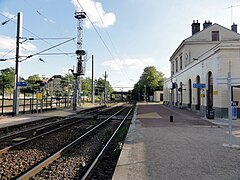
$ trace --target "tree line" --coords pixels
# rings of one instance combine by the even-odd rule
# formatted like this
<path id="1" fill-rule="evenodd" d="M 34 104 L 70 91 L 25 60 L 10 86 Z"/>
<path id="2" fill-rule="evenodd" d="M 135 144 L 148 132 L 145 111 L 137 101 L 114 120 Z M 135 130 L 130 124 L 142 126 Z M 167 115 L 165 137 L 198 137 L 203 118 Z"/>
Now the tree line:
<path id="1" fill-rule="evenodd" d="M 134 88 L 132 93 L 133 95 L 133 99 L 138 100 L 150 100 L 150 96 L 152 96 L 154 95 L 154 91 L 159 91 L 163 90 L 163 85 L 166 78 L 165 78 L 163 73 L 157 70 L 156 67 L 152 66 L 147 66 L 149 67 L 145 67 L 144 70 L 137 83 L 135 83 Z"/>
<path id="2" fill-rule="evenodd" d="M 154 91 L 163 90 L 163 85 L 165 78 L 163 73 L 159 71 L 153 66 L 149 66 L 144 68 L 144 70 L 139 79 L 137 83 L 136 82 L 132 91 L 132 99 L 137 100 L 149 100 L 149 97 L 154 95 Z M 14 84 L 14 73 L 15 71 L 13 67 L 0 70 L 0 84 L 4 85 L 4 92 L 10 95 L 13 94 Z M 73 75 L 68 73 L 63 76 L 62 77 L 60 82 L 61 92 L 54 92 L 54 94 L 45 94 L 49 95 L 68 96 L 68 90 L 72 95 L 73 87 Z M 45 85 L 42 79 L 39 74 L 35 74 L 30 76 L 26 79 L 20 77 L 20 81 L 28 82 L 28 89 L 33 90 L 39 89 L 39 87 Z M 91 78 L 87 77 L 81 77 L 82 96 L 86 96 L 91 97 L 91 90 L 92 82 Z M 105 86 L 105 82 L 104 78 L 99 77 L 99 78 L 94 80 L 95 88 L 95 95 L 101 96 Z M 107 80 L 108 88 L 108 94 L 110 94 L 114 91 L 110 83 Z M 20 89 L 23 91 L 24 88 Z M 2 89 L 0 89 L 1 94 Z"/>
<path id="3" fill-rule="evenodd" d="M 10 96 L 11 97 L 13 93 L 14 89 L 14 75 L 15 71 L 13 67 L 12 67 L 0 70 L 0 86 L 4 85 L 4 93 Z M 42 76 L 41 78 L 39 74 L 33 74 L 35 75 L 31 75 L 26 79 L 19 77 L 20 81 L 23 81 L 28 83 L 28 87 L 24 88 L 21 88 L 21 93 L 25 90 L 32 90 L 39 91 L 40 88 L 44 90 L 44 87 L 46 82 L 44 82 Z M 68 96 L 68 90 L 71 94 L 73 90 L 73 75 L 71 74 L 65 74 L 61 79 L 60 83 L 61 91 L 59 92 L 53 92 L 53 94 L 48 94 L 48 91 L 43 92 L 47 95 L 52 95 L 57 96 L 55 95 L 62 96 Z M 92 79 L 88 77 L 81 77 L 82 96 L 86 96 L 91 97 L 91 93 Z M 105 84 L 105 79 L 100 77 L 100 78 L 94 80 L 95 88 L 95 95 L 99 95 L 100 96 L 104 90 Z M 108 88 L 108 92 L 109 94 L 114 91 L 111 85 L 107 80 Z M 0 94 L 2 94 L 2 88 L 0 88 Z M 26 91 L 29 92 L 31 91 Z"/>

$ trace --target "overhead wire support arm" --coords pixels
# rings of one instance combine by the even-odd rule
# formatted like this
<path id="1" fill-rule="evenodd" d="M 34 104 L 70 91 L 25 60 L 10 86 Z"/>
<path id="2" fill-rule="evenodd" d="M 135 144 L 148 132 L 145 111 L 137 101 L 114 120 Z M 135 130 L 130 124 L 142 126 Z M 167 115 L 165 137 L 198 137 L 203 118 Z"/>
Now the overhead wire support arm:
<path id="1" fill-rule="evenodd" d="M 40 36 L 40 38 L 36 38 L 30 37 L 31 38 L 23 37 L 20 39 L 29 40 L 60 40 L 69 39 L 73 39 L 69 37 L 45 37 L 41 38 Z"/>
<path id="2" fill-rule="evenodd" d="M 40 37 L 31 31 L 26 28 L 22 26 L 22 29 L 28 32 L 39 39 L 40 40 L 44 41 L 45 43 L 51 46 L 53 45 L 47 41 L 43 38 Z M 4 17 L 13 23 L 17 25 L 17 23 L 13 20 L 14 16 L 13 18 L 9 18 L 0 12 L 0 15 Z M 57 48 L 58 51 L 63 52 L 62 50 Z M 73 58 L 68 55 L 69 54 L 65 54 L 65 55 L 70 57 L 71 58 Z M 24 42 L 20 42 L 20 44 L 22 43 Z M 8 22 L 4 23 L 5 24 Z M 25 58 L 24 60 L 26 60 Z"/>
<path id="3" fill-rule="evenodd" d="M 66 41 L 65 41 L 53 46 L 39 52 L 31 55 L 27 56 L 25 59 L 21 60 L 21 62 L 26 60 L 32 57 L 40 54 L 47 51 L 57 47 L 61 45 L 66 43 L 75 39 L 75 37 L 70 39 Z"/>
<path id="4" fill-rule="evenodd" d="M 1 25 L 4 25 L 10 21 L 12 21 L 12 19 L 13 19 L 18 16 L 16 15 L 11 18 L 6 17 L 5 15 L 1 14 L 3 16 L 9 19 L 1 23 Z"/>
<path id="5" fill-rule="evenodd" d="M 64 55 L 62 54 L 67 55 L 73 55 L 74 54 L 75 56 L 75 53 L 68 52 L 64 53 L 66 52 L 60 53 L 55 52 L 53 53 L 43 53 L 39 54 L 42 56 L 47 55 L 47 56 L 52 55 Z"/>

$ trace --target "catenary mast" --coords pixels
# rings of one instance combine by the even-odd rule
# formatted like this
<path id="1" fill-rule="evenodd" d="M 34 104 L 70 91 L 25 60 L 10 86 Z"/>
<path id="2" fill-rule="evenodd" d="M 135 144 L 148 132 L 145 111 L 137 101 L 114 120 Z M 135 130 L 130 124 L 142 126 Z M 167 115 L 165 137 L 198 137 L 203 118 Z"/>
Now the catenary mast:
<path id="1" fill-rule="evenodd" d="M 73 110 L 76 110 L 77 108 L 77 104 L 78 94 L 80 97 L 81 100 L 81 94 L 80 90 L 78 93 L 79 88 L 80 80 L 80 76 L 85 74 L 86 58 L 86 51 L 82 49 L 82 43 L 83 25 L 83 21 L 86 17 L 86 13 L 82 11 L 80 12 L 75 12 L 75 16 L 74 16 L 77 20 L 77 48 L 76 52 L 77 58 L 77 66 L 76 71 L 77 72 L 73 73 L 74 77 L 74 84 L 73 101 Z"/>

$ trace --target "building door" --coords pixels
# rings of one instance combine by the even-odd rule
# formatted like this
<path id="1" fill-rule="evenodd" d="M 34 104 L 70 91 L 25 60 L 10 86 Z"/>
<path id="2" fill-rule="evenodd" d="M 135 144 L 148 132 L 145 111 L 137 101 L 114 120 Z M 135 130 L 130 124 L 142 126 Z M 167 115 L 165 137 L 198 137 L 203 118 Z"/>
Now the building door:
<path id="1" fill-rule="evenodd" d="M 201 101 L 200 94 L 201 89 L 199 88 L 197 88 L 197 101 L 196 110 L 200 110 L 200 105 Z M 200 76 L 197 76 L 196 81 L 197 84 L 200 84 Z"/>
<path id="2" fill-rule="evenodd" d="M 188 82 L 189 86 L 189 101 L 188 108 L 192 109 L 191 108 L 192 102 L 192 83 L 190 78 L 189 80 L 189 84 Z"/>
<path id="3" fill-rule="evenodd" d="M 176 95 L 175 93 L 176 99 L 175 105 L 178 106 L 179 99 L 178 94 L 178 84 L 176 83 L 175 89 L 176 93 L 175 91 Z"/>
<path id="4" fill-rule="evenodd" d="M 208 84 L 207 97 L 207 108 L 212 108 L 213 106 L 213 81 L 212 72 L 208 72 L 208 82 L 207 86 Z"/>
<path id="5" fill-rule="evenodd" d="M 180 106 L 182 106 L 183 96 L 183 86 L 181 81 L 180 83 Z"/>

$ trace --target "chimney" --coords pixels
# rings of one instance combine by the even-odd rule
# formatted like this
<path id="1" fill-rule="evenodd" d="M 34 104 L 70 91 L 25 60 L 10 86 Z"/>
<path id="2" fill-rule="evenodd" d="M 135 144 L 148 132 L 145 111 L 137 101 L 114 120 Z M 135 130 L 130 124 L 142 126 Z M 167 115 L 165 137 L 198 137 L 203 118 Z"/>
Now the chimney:
<path id="1" fill-rule="evenodd" d="M 192 35 L 194 35 L 196 33 L 200 31 L 200 24 L 197 19 L 195 23 L 195 20 L 193 20 L 192 27 Z"/>
<path id="2" fill-rule="evenodd" d="M 208 26 L 212 25 L 212 22 L 209 21 L 205 21 L 203 25 L 203 29 L 207 28 Z"/>
<path id="3" fill-rule="evenodd" d="M 231 25 L 231 30 L 237 33 L 237 24 L 233 23 L 232 27 Z"/>

